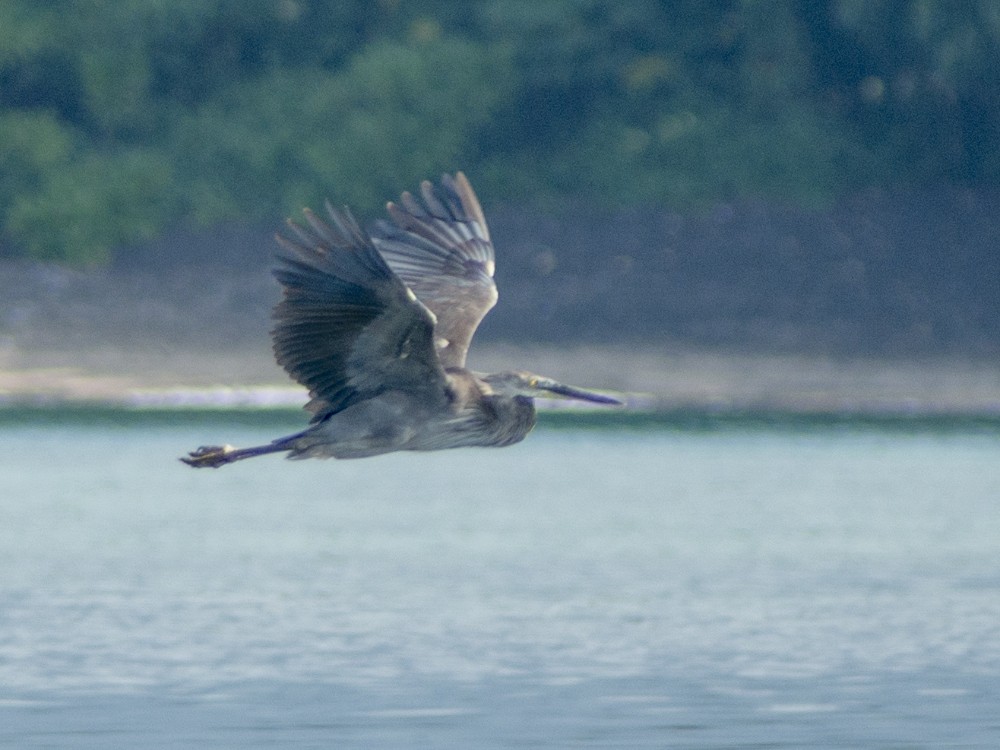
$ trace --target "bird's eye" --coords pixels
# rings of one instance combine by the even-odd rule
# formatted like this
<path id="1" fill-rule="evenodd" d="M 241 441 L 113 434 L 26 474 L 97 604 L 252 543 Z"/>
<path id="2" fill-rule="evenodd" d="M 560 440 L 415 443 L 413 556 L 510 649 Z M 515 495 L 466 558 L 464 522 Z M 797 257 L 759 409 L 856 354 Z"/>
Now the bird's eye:
<path id="1" fill-rule="evenodd" d="M 529 381 L 529 386 L 535 389 L 538 385 L 538 379 L 536 378 L 530 378 Z"/>

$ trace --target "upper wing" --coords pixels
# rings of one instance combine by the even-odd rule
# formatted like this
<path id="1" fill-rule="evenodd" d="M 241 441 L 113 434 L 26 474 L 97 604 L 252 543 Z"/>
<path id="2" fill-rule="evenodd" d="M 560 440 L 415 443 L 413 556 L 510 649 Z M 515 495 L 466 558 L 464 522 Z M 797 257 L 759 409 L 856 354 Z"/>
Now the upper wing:
<path id="1" fill-rule="evenodd" d="M 309 389 L 315 421 L 390 389 L 404 389 L 427 403 L 447 399 L 446 376 L 433 348 L 434 316 L 394 274 L 347 210 L 340 212 L 326 204 L 333 225 L 325 223 L 306 208 L 307 227 L 288 222 L 294 238 L 277 235 L 280 265 L 273 272 L 283 287 L 284 297 L 274 310 L 273 346 L 277 362 L 294 378 Z"/>
<path id="2" fill-rule="evenodd" d="M 493 248 L 483 213 L 475 193 L 463 173 L 459 172 L 453 177 L 444 174 L 437 187 L 426 181 L 421 184 L 422 204 L 407 191 L 402 194 L 399 205 L 390 202 L 387 207 L 392 222 L 380 220 L 373 230 L 372 241 L 393 270 L 437 318 L 435 333 L 435 346 L 443 367 L 464 367 L 468 347 L 478 325 L 497 300 L 497 292 L 493 277 L 495 265 Z"/>

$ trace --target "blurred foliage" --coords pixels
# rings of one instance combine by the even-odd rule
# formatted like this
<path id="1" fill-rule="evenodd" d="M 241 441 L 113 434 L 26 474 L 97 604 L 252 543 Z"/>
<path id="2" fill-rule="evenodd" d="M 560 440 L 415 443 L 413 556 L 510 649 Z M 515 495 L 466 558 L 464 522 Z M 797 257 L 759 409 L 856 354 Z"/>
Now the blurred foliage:
<path id="1" fill-rule="evenodd" d="M 624 4 L 610 0 L 379 0 L 118 0 L 110 2 L 7 0 L 0 4 L 0 241 L 6 252 L 82 264 L 103 262 L 112 248 L 147 238 L 179 223 L 204 224 L 233 219 L 268 220 L 329 197 L 372 213 L 385 198 L 445 170 L 466 169 L 490 198 L 523 203 L 585 198 L 600 206 L 631 204 L 688 207 L 747 197 L 815 204 L 864 186 L 938 182 L 996 184 L 1000 165 L 1000 4 L 990 0 L 632 0 Z"/>

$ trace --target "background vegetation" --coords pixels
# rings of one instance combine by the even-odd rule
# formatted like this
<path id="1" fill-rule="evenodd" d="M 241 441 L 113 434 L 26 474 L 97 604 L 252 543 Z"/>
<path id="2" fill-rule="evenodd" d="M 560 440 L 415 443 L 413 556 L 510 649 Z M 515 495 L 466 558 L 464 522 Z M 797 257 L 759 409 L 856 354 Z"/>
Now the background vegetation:
<path id="1" fill-rule="evenodd" d="M 423 0 L 117 0 L 110 2 L 7 0 L 0 4 L 0 252 L 78 264 L 103 263 L 113 248 L 154 237 L 168 227 L 275 218 L 328 196 L 368 211 L 417 180 L 459 167 L 472 173 L 481 192 L 513 204 L 551 204 L 573 197 L 606 208 L 634 205 L 688 207 L 745 197 L 813 205 L 864 187 L 926 184 L 996 185 L 1000 168 L 1000 4 L 989 0 L 545 0 Z"/>

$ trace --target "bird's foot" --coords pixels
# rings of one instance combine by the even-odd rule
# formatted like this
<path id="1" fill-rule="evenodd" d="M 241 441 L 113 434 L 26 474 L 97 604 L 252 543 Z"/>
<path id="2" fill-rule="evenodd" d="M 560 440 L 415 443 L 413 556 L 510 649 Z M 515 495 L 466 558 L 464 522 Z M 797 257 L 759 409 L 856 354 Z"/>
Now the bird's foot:
<path id="1" fill-rule="evenodd" d="M 217 468 L 231 462 L 236 449 L 230 445 L 222 446 L 203 446 L 194 451 L 190 452 L 187 456 L 180 459 L 183 463 L 196 468 Z"/>

